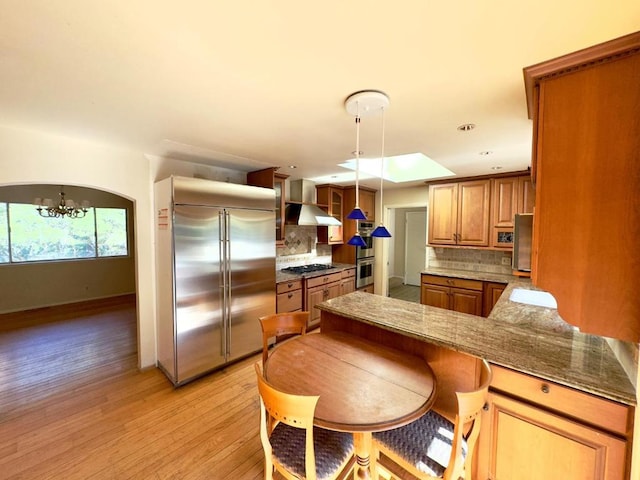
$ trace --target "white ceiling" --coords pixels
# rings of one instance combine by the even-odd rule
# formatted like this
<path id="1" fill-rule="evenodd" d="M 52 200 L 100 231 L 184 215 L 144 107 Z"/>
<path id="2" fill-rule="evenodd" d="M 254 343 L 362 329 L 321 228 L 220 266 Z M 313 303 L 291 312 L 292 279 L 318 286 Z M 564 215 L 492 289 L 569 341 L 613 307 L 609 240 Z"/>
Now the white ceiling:
<path id="1" fill-rule="evenodd" d="M 461 176 L 492 173 L 491 166 L 500 165 L 504 171 L 524 170 L 530 165 L 531 122 L 527 117 L 522 69 L 527 66 L 639 30 L 640 4 L 638 0 L 437 1 L 429 0 L 328 0 L 313 3 L 299 0 L 198 0 L 0 0 L 0 125 L 45 131 L 124 146 L 146 153 L 247 170 L 278 166 L 293 178 L 308 178 L 345 172 L 338 164 L 352 157 L 356 142 L 353 118 L 343 109 L 346 96 L 362 89 L 385 91 L 392 101 L 386 115 L 385 153 L 390 156 L 420 151 Z M 380 119 L 364 118 L 361 125 L 361 148 L 366 156 L 380 156 Z M 472 132 L 462 133 L 455 128 L 464 122 L 478 125 Z M 385 189 L 406 185 L 385 183 Z M 362 181 L 376 187 L 379 180 Z"/>

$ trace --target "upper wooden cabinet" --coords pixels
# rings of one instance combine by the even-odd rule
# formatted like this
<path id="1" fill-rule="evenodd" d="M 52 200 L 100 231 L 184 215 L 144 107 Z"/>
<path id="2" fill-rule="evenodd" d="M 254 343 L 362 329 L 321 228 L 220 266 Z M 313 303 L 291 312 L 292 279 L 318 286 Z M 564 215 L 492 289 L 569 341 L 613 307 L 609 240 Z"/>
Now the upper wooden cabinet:
<path id="1" fill-rule="evenodd" d="M 358 205 L 367 218 L 367 222 L 373 222 L 375 219 L 375 198 L 376 190 L 365 187 L 359 186 L 358 193 L 359 198 Z M 345 217 L 354 207 L 356 202 L 355 199 L 355 186 L 344 187 L 344 191 Z"/>
<path id="2" fill-rule="evenodd" d="M 285 236 L 285 224 L 284 220 L 285 208 L 285 180 L 290 176 L 283 174 L 277 173 L 278 167 L 272 167 L 265 169 L 247 173 L 247 184 L 267 188 L 271 188 L 275 190 L 276 200 L 275 210 L 276 216 L 276 245 L 283 245 Z"/>
<path id="3" fill-rule="evenodd" d="M 316 187 L 317 197 L 317 203 L 324 208 L 326 208 L 328 213 L 333 217 L 343 223 L 344 197 L 343 187 L 332 185 L 322 185 Z M 343 226 L 318 227 L 318 239 L 319 243 L 338 244 L 343 244 Z"/>
<path id="4" fill-rule="evenodd" d="M 453 183 L 430 185 L 429 190 L 429 245 L 489 246 L 489 221 L 490 179 Z"/>
<path id="5" fill-rule="evenodd" d="M 334 246 L 332 250 L 332 257 L 335 262 L 354 264 L 356 263 L 356 248 L 346 243 L 356 232 L 357 222 L 353 220 L 346 219 L 346 215 L 352 210 L 355 204 L 355 186 L 349 186 L 343 188 L 344 214 L 345 219 L 343 222 L 343 244 Z M 370 222 L 374 221 L 375 201 L 376 190 L 365 187 L 359 186 L 359 206 L 363 211 L 367 217 L 367 221 Z"/>
<path id="6" fill-rule="evenodd" d="M 536 187 L 536 209 L 533 228 L 532 277 L 534 284 L 555 296 L 561 317 L 585 332 L 640 343 L 640 298 L 637 293 L 640 234 L 640 106 L 640 31 L 606 43 L 524 69 L 530 115 L 534 122 L 534 157 L 533 170 Z"/>
<path id="7" fill-rule="evenodd" d="M 530 175 L 522 176 L 492 178 L 491 209 L 491 247 L 510 250 L 513 250 L 514 219 L 515 214 L 526 213 L 533 213 L 535 197 Z"/>

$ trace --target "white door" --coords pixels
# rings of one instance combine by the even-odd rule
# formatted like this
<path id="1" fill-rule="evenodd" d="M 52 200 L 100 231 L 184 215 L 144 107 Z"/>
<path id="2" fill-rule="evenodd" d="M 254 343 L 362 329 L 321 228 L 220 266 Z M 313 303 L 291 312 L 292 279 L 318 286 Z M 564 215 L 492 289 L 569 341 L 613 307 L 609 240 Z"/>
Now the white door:
<path id="1" fill-rule="evenodd" d="M 404 283 L 408 285 L 420 286 L 420 273 L 424 270 L 426 261 L 426 210 L 421 212 L 405 212 L 405 276 Z"/>

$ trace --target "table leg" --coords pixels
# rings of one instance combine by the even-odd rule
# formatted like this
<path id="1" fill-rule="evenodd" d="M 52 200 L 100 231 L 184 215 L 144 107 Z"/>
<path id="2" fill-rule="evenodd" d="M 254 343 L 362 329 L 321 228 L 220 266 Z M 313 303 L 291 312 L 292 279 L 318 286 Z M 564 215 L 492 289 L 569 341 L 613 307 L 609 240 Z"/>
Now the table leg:
<path id="1" fill-rule="evenodd" d="M 356 456 L 356 465 L 354 469 L 354 479 L 367 479 L 371 478 L 370 471 L 370 455 L 372 447 L 372 432 L 356 432 L 354 435 L 354 444 Z"/>

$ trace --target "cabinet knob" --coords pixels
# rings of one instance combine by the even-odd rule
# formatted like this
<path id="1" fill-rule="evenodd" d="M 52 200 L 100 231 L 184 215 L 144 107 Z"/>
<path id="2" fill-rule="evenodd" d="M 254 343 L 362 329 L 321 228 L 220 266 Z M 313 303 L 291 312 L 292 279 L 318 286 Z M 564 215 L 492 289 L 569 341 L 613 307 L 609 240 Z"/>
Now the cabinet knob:
<path id="1" fill-rule="evenodd" d="M 293 283 L 288 283 L 288 287 L 291 288 L 293 285 Z"/>
<path id="2" fill-rule="evenodd" d="M 294 293 L 289 293 L 288 296 L 288 298 L 292 298 L 293 294 Z"/>
<path id="3" fill-rule="evenodd" d="M 489 411 L 489 404 L 487 403 L 485 403 L 482 408 L 485 411 Z"/>
<path id="4" fill-rule="evenodd" d="M 545 394 L 548 394 L 550 390 L 549 385 L 545 384 L 542 384 L 541 388 L 541 392 Z"/>

